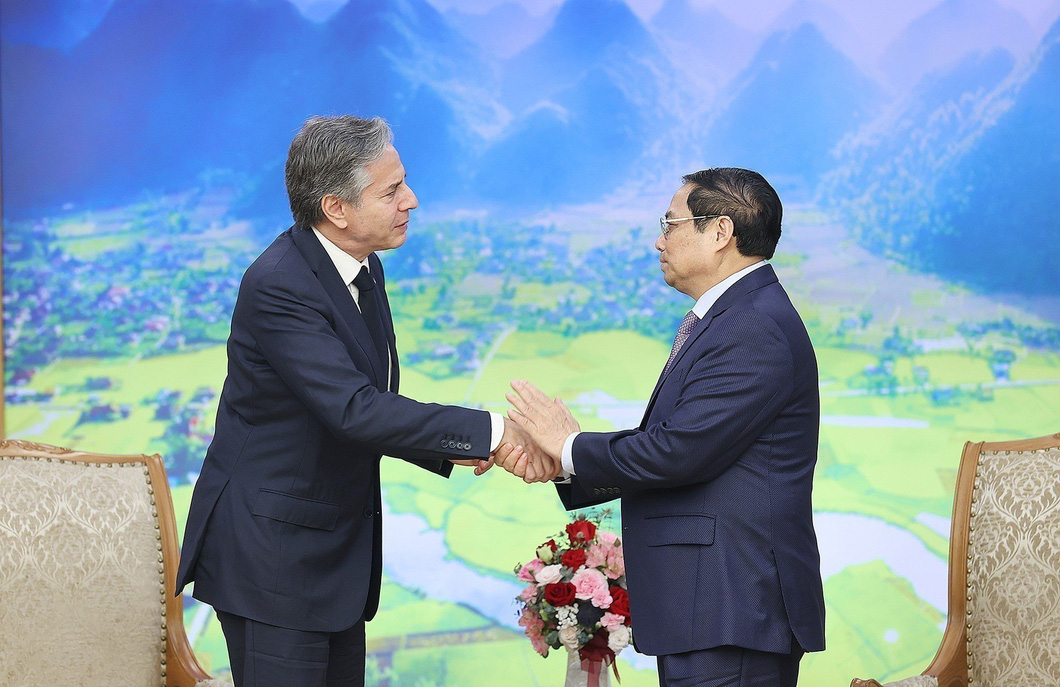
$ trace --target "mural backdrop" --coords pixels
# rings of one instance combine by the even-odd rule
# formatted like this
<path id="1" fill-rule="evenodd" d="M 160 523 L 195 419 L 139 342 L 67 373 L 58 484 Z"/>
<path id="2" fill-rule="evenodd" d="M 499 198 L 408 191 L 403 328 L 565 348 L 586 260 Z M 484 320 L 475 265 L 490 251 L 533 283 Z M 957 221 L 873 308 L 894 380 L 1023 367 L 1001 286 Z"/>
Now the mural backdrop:
<path id="1" fill-rule="evenodd" d="M 889 3 L 846 3 L 839 0 L 564 0 L 2 0 L 0 11 L 5 417 L 9 435 L 105 452 L 159 452 L 165 457 L 181 522 L 210 436 L 225 365 L 224 345 L 240 276 L 259 251 L 290 223 L 281 176 L 287 145 L 303 119 L 315 113 L 387 117 L 420 201 L 406 247 L 384 255 L 403 364 L 403 391 L 417 398 L 502 410 L 507 380 L 523 376 L 567 400 L 587 430 L 636 425 L 689 300 L 664 285 L 651 244 L 680 175 L 709 165 L 758 168 L 778 187 L 787 209 L 776 268 L 808 325 L 819 355 L 824 413 L 815 495 L 828 609 L 828 652 L 805 660 L 802 685 L 844 684 L 853 675 L 891 678 L 920 672 L 937 648 L 946 609 L 947 536 L 953 483 L 962 442 L 1038 436 L 1059 430 L 1060 404 L 1060 209 L 1060 4 L 1054 0 L 899 0 Z M 389 459 L 385 464 L 386 579 L 381 616 L 368 628 L 373 641 L 370 683 L 406 686 L 560 684 L 565 658 L 538 659 L 515 625 L 513 567 L 566 521 L 555 494 L 495 471 L 478 480 L 465 471 L 447 482 Z M 222 635 L 210 609 L 188 600 L 186 623 L 195 648 L 216 674 L 228 665 Z M 620 662 L 624 686 L 655 685 L 653 661 L 627 653 Z"/>

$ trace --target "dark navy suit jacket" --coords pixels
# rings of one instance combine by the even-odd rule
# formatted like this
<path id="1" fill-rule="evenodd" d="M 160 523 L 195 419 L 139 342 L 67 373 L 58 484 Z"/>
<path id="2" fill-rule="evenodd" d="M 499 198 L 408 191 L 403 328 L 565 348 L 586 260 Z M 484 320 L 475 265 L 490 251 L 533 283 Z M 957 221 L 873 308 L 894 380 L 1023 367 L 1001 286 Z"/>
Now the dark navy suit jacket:
<path id="1" fill-rule="evenodd" d="M 728 289 L 696 325 L 668 373 L 660 378 L 638 430 L 579 434 L 573 444 L 574 478 L 558 488 L 567 508 L 582 507 L 621 495 L 625 563 L 636 648 L 649 655 L 664 655 L 729 645 L 782 653 L 792 650 L 792 634 L 806 652 L 824 649 L 824 608 L 819 555 L 811 511 L 812 478 L 817 456 L 820 408 L 816 359 L 805 327 L 769 265 L 748 273 Z"/>
<path id="2" fill-rule="evenodd" d="M 487 412 L 417 402 L 397 394 L 398 361 L 382 266 L 375 254 L 369 256 L 370 270 L 379 286 L 373 291 L 382 314 L 393 367 L 391 391 L 387 391 L 387 353 L 376 351 L 364 319 L 328 255 L 311 230 L 294 227 L 278 237 L 244 274 L 236 304 L 228 347 L 228 373 L 220 398 L 214 436 L 194 490 L 185 535 L 176 591 L 195 580 L 194 596 L 220 610 L 274 625 L 308 631 L 338 631 L 352 626 L 360 617 L 370 620 L 377 609 L 381 574 L 381 522 L 379 464 L 382 453 L 404 458 L 447 477 L 453 466 L 445 458 L 487 458 L 492 427 Z"/>

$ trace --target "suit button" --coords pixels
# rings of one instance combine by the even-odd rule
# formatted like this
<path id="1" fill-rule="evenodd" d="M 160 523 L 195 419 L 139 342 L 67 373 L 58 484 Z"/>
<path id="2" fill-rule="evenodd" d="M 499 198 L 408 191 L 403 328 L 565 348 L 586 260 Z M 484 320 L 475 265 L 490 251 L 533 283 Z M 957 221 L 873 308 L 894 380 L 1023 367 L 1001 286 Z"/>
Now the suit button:
<path id="1" fill-rule="evenodd" d="M 448 441 L 443 439 L 441 442 L 441 446 L 445 449 L 448 445 Z"/>
<path id="2" fill-rule="evenodd" d="M 601 492 L 602 491 L 598 488 L 594 488 L 594 490 L 593 490 L 595 495 L 599 495 Z"/>
<path id="3" fill-rule="evenodd" d="M 363 514 L 365 518 L 371 518 L 373 515 L 373 509 L 367 507 L 363 510 Z"/>

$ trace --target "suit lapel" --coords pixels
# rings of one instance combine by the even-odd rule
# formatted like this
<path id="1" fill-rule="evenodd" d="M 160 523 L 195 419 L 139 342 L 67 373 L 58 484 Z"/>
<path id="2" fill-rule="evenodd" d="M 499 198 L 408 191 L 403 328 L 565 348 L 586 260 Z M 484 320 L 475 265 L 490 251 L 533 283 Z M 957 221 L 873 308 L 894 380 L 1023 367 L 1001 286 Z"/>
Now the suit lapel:
<path id="1" fill-rule="evenodd" d="M 645 427 L 665 379 L 676 369 L 680 361 L 692 347 L 694 343 L 708 328 L 712 320 L 733 304 L 759 288 L 778 281 L 774 271 L 771 265 L 765 265 L 746 275 L 730 286 L 712 306 L 692 331 L 675 358 L 669 370 L 661 374 L 650 398 L 640 425 L 641 429 Z"/>
<path id="2" fill-rule="evenodd" d="M 655 386 L 641 421 L 640 427 L 643 429 L 652 410 L 661 388 L 665 380 L 669 375 L 676 368 L 679 361 L 689 349 L 697 338 L 708 328 L 714 316 L 713 307 L 695 326 L 678 353 L 668 371 L 664 369 L 659 378 Z"/>
<path id="3" fill-rule="evenodd" d="M 367 326 L 347 286 L 339 275 L 337 270 L 321 244 L 311 230 L 296 226 L 291 229 L 292 239 L 315 274 L 344 322 L 352 333 L 352 337 L 346 337 L 347 348 L 353 353 L 355 346 L 369 362 L 372 375 L 377 386 L 386 378 L 386 370 L 380 368 L 380 357 L 377 353 Z M 342 332 L 337 332 L 342 339 Z"/>

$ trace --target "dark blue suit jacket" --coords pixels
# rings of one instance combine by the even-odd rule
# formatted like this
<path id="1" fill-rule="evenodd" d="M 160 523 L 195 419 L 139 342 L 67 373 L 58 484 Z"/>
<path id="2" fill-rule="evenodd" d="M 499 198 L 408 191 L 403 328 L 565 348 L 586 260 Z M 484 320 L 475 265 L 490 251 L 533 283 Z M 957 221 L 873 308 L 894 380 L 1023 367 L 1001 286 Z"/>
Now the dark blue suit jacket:
<path id="1" fill-rule="evenodd" d="M 379 285 L 375 290 L 393 363 L 393 392 L 387 391 L 386 353 L 376 351 L 364 320 L 336 268 L 311 230 L 295 227 L 280 235 L 243 275 L 228 344 L 228 374 L 221 394 L 214 435 L 193 493 L 176 591 L 194 579 L 194 596 L 220 610 L 278 626 L 310 631 L 338 631 L 352 626 L 362 615 L 369 621 L 377 609 L 381 574 L 381 529 L 379 463 L 382 454 L 406 458 L 447 477 L 453 466 L 445 458 L 486 458 L 489 453 L 491 425 L 487 412 L 419 402 L 397 395 L 398 361 L 381 263 L 374 254 L 369 257 L 371 272 Z"/>
<path id="2" fill-rule="evenodd" d="M 812 478 L 817 456 L 820 408 L 816 359 L 805 327 L 769 265 L 747 274 L 728 289 L 695 327 L 668 373 L 660 378 L 639 429 L 607 433 L 581 433 L 573 443 L 573 483 L 558 487 L 567 508 L 581 507 L 621 495 L 626 574 L 637 650 L 654 656 L 731 645 L 772 652 L 789 652 L 793 633 L 804 651 L 824 649 L 824 608 L 819 555 L 811 511 Z"/>

